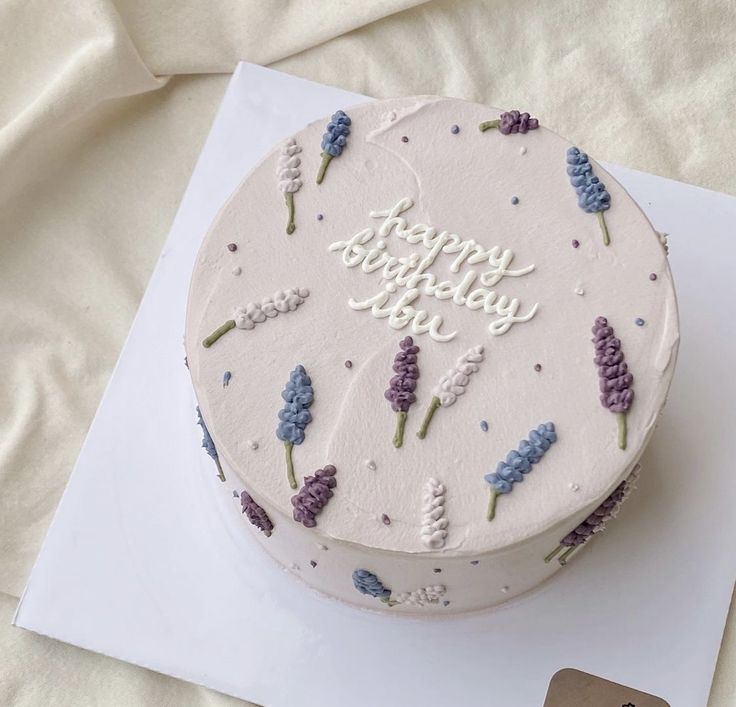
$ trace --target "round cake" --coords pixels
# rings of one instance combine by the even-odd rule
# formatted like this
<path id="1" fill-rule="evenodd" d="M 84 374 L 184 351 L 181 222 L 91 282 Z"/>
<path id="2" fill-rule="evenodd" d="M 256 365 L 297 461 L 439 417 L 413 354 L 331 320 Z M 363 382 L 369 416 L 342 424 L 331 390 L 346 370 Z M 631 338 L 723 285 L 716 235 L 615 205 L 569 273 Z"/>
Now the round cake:
<path id="1" fill-rule="evenodd" d="M 251 530 L 274 559 L 324 594 L 364 607 L 394 612 L 449 613 L 489 608 L 531 589 L 558 571 L 613 518 L 634 485 L 639 459 L 654 429 L 673 374 L 678 340 L 676 301 L 664 243 L 626 191 L 587 155 L 525 113 L 500 111 L 459 100 L 425 96 L 378 101 L 336 112 L 283 141 L 241 182 L 204 239 L 193 273 L 187 314 L 186 350 L 208 451 L 222 476 L 242 489 L 242 510 Z"/>

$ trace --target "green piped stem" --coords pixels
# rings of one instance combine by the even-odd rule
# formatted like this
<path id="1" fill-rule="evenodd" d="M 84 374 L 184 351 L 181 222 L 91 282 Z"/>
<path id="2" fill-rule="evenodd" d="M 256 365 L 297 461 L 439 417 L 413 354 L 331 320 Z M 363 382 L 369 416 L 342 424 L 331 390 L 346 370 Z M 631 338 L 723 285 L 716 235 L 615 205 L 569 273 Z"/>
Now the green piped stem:
<path id="1" fill-rule="evenodd" d="M 381 602 L 386 604 L 390 607 L 392 607 L 400 603 L 396 601 L 391 599 L 390 596 L 389 597 L 381 598 L 380 600 Z"/>
<path id="2" fill-rule="evenodd" d="M 205 348 L 209 348 L 214 343 L 222 336 L 236 326 L 235 321 L 233 320 L 228 320 L 211 334 L 204 339 L 202 343 Z"/>
<path id="3" fill-rule="evenodd" d="M 618 436 L 618 447 L 623 450 L 625 450 L 627 446 L 627 430 L 626 413 L 616 413 L 617 418 Z"/>
<path id="4" fill-rule="evenodd" d="M 327 170 L 328 166 L 333 157 L 328 153 L 322 152 L 322 160 L 318 171 L 316 180 L 317 184 L 321 184 L 323 180 Z"/>
<path id="5" fill-rule="evenodd" d="M 488 521 L 492 521 L 495 517 L 496 504 L 498 496 L 498 494 L 494 487 L 490 486 L 490 494 L 486 517 Z"/>
<path id="6" fill-rule="evenodd" d="M 286 457 L 287 473 L 287 477 L 289 484 L 292 489 L 297 489 L 297 482 L 295 476 L 292 457 L 293 443 L 289 441 L 285 442 Z"/>
<path id="7" fill-rule="evenodd" d="M 433 397 L 425 415 L 424 419 L 418 432 L 417 433 L 418 438 L 423 439 L 425 438 L 431 421 L 437 409 L 441 406 L 439 397 L 434 396 Z"/>
<path id="8" fill-rule="evenodd" d="M 603 211 L 596 212 L 598 220 L 603 236 L 603 241 L 605 246 L 610 246 L 610 237 L 607 226 L 605 220 Z"/>
<path id="9" fill-rule="evenodd" d="M 295 214 L 294 201 L 294 196 L 293 192 L 285 192 L 285 198 L 286 202 L 288 211 L 288 221 L 286 229 L 287 234 L 291 235 L 294 231 L 296 227 L 294 221 Z"/>
<path id="10" fill-rule="evenodd" d="M 570 546 L 558 559 L 559 564 L 564 566 L 567 562 L 568 557 L 580 546 Z"/>
<path id="11" fill-rule="evenodd" d="M 400 448 L 402 446 L 405 427 L 407 417 L 407 413 L 400 410 L 397 414 L 397 422 L 396 427 L 395 434 L 393 438 L 393 444 L 396 448 Z"/>
<path id="12" fill-rule="evenodd" d="M 484 132 L 490 129 L 495 129 L 499 128 L 500 124 L 500 119 L 496 119 L 494 120 L 486 121 L 479 123 L 479 131 Z"/>
<path id="13" fill-rule="evenodd" d="M 216 456 L 214 460 L 218 471 L 218 478 L 223 482 L 227 481 L 226 480 L 221 464 L 219 460 Z"/>
<path id="14" fill-rule="evenodd" d="M 551 562 L 552 559 L 558 554 L 559 554 L 563 547 L 562 545 L 558 545 L 557 547 L 544 558 L 544 562 L 547 563 Z"/>

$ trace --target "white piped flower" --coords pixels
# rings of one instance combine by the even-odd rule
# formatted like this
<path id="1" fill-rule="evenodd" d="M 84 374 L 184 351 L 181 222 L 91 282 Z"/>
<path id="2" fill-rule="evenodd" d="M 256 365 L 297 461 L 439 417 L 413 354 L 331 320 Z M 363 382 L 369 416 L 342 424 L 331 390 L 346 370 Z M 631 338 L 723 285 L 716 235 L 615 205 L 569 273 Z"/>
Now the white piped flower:
<path id="1" fill-rule="evenodd" d="M 455 403 L 458 396 L 464 393 L 471 374 L 479 370 L 479 364 L 484 358 L 484 347 L 480 345 L 470 349 L 457 360 L 456 366 L 441 377 L 439 383 L 432 391 L 434 396 L 438 398 L 442 407 L 447 407 Z"/>
<path id="2" fill-rule="evenodd" d="M 298 155 L 301 151 L 294 138 L 289 138 L 282 147 L 277 164 L 277 171 L 278 187 L 284 194 L 288 212 L 288 221 L 286 229 L 287 234 L 292 234 L 296 228 L 294 220 L 295 216 L 294 195 L 302 186 L 299 168 L 301 161 Z"/>
<path id="3" fill-rule="evenodd" d="M 277 172 L 279 189 L 285 193 L 293 193 L 299 190 L 302 185 L 299 168 L 301 161 L 297 155 L 301 152 L 301 148 L 296 144 L 295 138 L 289 138 L 284 144 L 281 150 L 277 165 Z"/>
<path id="4" fill-rule="evenodd" d="M 420 439 L 424 439 L 434 414 L 439 407 L 448 407 L 455 403 L 458 397 L 464 393 L 471 375 L 479 370 L 479 363 L 484 360 L 484 349 L 482 344 L 469 349 L 465 354 L 458 358 L 455 367 L 442 376 L 432 392 L 433 396 L 417 435 Z"/>
<path id="5" fill-rule="evenodd" d="M 260 323 L 279 314 L 295 310 L 309 295 L 309 290 L 305 288 L 293 288 L 277 291 L 273 296 L 263 299 L 261 303 L 250 302 L 244 307 L 236 307 L 233 317 L 236 328 L 247 329 L 253 329 L 256 323 Z"/>
<path id="6" fill-rule="evenodd" d="M 443 585 L 432 585 L 409 592 L 403 592 L 393 597 L 394 601 L 398 604 L 405 604 L 410 606 L 421 607 L 438 603 L 440 598 L 446 593 L 446 587 Z"/>
<path id="7" fill-rule="evenodd" d="M 439 549 L 443 547 L 448 533 L 447 529 L 448 521 L 445 517 L 445 497 L 446 491 L 444 485 L 434 478 L 430 478 L 425 485 L 422 508 L 422 520 L 421 539 L 423 544 L 429 549 Z"/>

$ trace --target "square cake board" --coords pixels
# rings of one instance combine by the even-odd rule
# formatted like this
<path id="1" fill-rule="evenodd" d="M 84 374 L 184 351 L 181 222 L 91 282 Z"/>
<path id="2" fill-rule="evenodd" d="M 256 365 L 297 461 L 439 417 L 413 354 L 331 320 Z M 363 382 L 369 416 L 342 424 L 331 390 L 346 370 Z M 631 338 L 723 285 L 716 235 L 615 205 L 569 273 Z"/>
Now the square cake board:
<path id="1" fill-rule="evenodd" d="M 183 359 L 182 339 L 188 285 L 197 250 L 218 209 L 246 174 L 276 143 L 311 121 L 369 98 L 243 63 L 235 73 L 23 595 L 14 620 L 17 626 L 239 697 L 273 706 L 415 705 L 432 704 L 541 706 L 552 674 L 570 666 L 661 696 L 675 707 L 705 706 L 736 574 L 732 421 L 736 384 L 725 354 L 736 346 L 731 278 L 725 265 L 736 257 L 736 198 L 607 164 L 660 229 L 671 234 L 671 258 L 681 306 L 682 332 L 679 367 L 665 413 L 643 461 L 644 475 L 616 522 L 558 575 L 534 592 L 490 612 L 428 620 L 375 614 L 322 597 L 282 570 L 258 546 L 233 494 L 243 488 L 234 477 L 221 484 L 203 450 L 194 412 L 195 399 Z"/>

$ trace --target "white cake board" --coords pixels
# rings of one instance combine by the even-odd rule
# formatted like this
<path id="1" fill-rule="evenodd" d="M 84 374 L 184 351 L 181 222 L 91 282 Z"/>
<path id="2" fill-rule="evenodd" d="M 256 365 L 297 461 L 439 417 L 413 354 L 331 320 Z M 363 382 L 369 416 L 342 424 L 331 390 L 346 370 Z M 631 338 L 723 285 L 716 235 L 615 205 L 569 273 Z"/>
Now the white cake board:
<path id="1" fill-rule="evenodd" d="M 733 237 L 736 209 L 734 198 L 607 164 L 641 204 L 657 228 L 671 233 L 672 261 L 680 296 L 683 338 L 679 368 L 664 417 L 645 460 L 640 488 L 611 527 L 558 576 L 532 594 L 496 611 L 459 618 L 422 621 L 361 611 L 318 596 L 273 563 L 257 546 L 231 492 L 242 488 L 234 478 L 220 484 L 201 445 L 194 413 L 195 400 L 183 361 L 182 337 L 187 289 L 196 251 L 216 212 L 243 177 L 274 143 L 315 118 L 369 99 L 244 63 L 235 73 L 16 613 L 16 626 L 266 705 L 293 707 L 363 705 L 542 705 L 550 677 L 561 667 L 574 667 L 662 696 L 674 707 L 705 706 L 736 572 L 733 453 L 733 405 L 736 389 L 729 353 L 736 349 L 730 264 L 736 256 Z"/>

